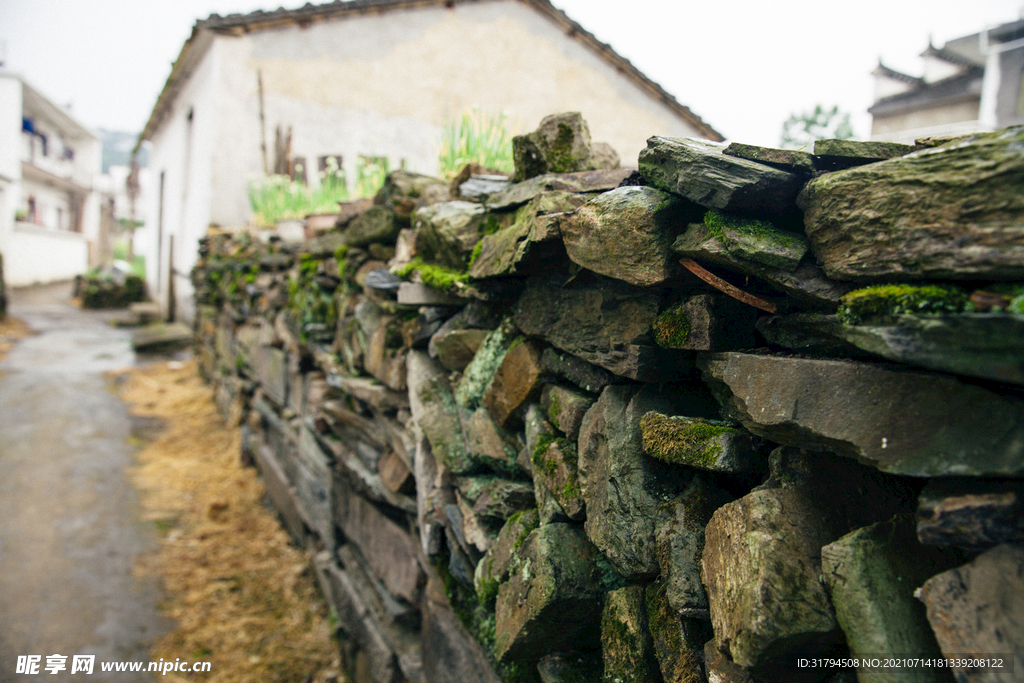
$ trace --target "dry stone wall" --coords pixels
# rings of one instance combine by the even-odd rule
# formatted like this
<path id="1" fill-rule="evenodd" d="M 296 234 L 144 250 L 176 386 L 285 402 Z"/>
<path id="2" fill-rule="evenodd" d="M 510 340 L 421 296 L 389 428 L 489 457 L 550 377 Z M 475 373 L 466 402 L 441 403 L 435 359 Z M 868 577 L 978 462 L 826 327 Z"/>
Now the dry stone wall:
<path id="1" fill-rule="evenodd" d="M 298 244 L 241 233 L 206 237 L 196 271 L 197 353 L 225 414 L 244 428 L 243 457 L 262 471 L 269 497 L 296 540 L 310 550 L 322 590 L 337 613 L 347 667 L 356 683 L 507 681 L 726 682 L 765 681 L 1011 681 L 1024 674 L 1024 198 L 1024 128 L 908 146 L 819 141 L 814 154 L 653 136 L 637 170 L 598 169 L 579 115 L 560 115 L 517 143 L 517 180 L 471 167 L 452 183 L 396 171 L 373 202 L 343 207 L 337 227 Z"/>

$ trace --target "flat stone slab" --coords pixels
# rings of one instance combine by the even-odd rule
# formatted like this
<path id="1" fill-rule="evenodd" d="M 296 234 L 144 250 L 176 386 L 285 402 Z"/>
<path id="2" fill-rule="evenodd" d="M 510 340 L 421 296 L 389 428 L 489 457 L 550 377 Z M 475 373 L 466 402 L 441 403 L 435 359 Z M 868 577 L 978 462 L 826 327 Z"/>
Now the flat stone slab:
<path id="1" fill-rule="evenodd" d="M 708 208 L 715 208 L 730 211 L 780 214 L 790 209 L 805 179 L 804 175 L 792 173 L 741 158 L 724 154 L 725 145 L 701 140 L 655 136 L 648 140 L 647 147 L 639 154 L 639 170 L 651 186 L 676 194 Z"/>
<path id="2" fill-rule="evenodd" d="M 631 173 L 631 169 L 611 169 L 576 172 L 572 173 L 547 173 L 510 186 L 505 190 L 490 195 L 484 203 L 489 211 L 501 211 L 513 209 L 526 203 L 542 192 L 555 191 L 562 191 L 578 193 L 591 192 L 603 192 L 613 189 Z"/>
<path id="3" fill-rule="evenodd" d="M 884 324 L 845 326 L 834 328 L 840 338 L 862 350 L 899 362 L 922 366 L 931 369 L 1021 385 L 1024 381 L 1024 316 L 1011 314 L 981 313 L 945 316 L 898 316 Z"/>
<path id="4" fill-rule="evenodd" d="M 940 375 L 895 371 L 867 363 L 832 360 L 817 360 L 736 353 L 708 354 L 697 362 L 726 415 L 757 435 L 777 443 L 815 450 L 831 451 L 871 465 L 885 472 L 915 476 L 1021 476 L 1024 472 L 1024 402 Z"/>
<path id="5" fill-rule="evenodd" d="M 814 171 L 813 156 L 809 153 L 797 150 L 779 149 L 732 142 L 723 150 L 724 154 L 741 158 L 771 166 L 780 167 L 784 170 L 799 171 L 810 173 Z"/>
<path id="6" fill-rule="evenodd" d="M 917 150 L 916 146 L 897 143 L 887 142 L 846 140 L 837 139 L 823 139 L 814 141 L 814 155 L 869 160 L 875 161 L 888 159 L 905 155 Z"/>
<path id="7" fill-rule="evenodd" d="M 190 326 L 183 323 L 155 323 L 132 332 L 132 347 L 137 352 L 168 352 L 182 349 L 190 346 L 193 340 L 194 333 Z"/>
<path id="8" fill-rule="evenodd" d="M 923 544 L 951 546 L 972 550 L 982 550 L 1001 543 L 1024 543 L 1024 482 L 993 481 L 978 479 L 940 479 L 930 482 L 921 492 L 918 499 L 917 535 Z"/>
<path id="9" fill-rule="evenodd" d="M 1024 176 L 1024 156 L 1019 151 L 1024 142 L 1024 126 L 983 134 L 885 161 L 820 176 L 808 182 L 797 201 L 804 211 L 805 230 L 817 259 L 829 277 L 860 282 L 931 279 L 1024 279 L 1024 194 L 1020 190 Z"/>

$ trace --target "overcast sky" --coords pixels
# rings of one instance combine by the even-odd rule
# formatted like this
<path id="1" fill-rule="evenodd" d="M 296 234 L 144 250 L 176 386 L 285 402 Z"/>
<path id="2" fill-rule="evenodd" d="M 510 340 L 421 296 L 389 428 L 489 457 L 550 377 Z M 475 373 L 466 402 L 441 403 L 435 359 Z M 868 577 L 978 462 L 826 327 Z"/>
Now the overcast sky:
<path id="1" fill-rule="evenodd" d="M 1021 17 L 1024 0 L 606 0 L 552 0 L 554 4 L 625 57 L 730 140 L 773 146 L 778 144 L 782 123 L 793 112 L 836 104 L 852 114 L 857 137 L 868 137 L 873 81 L 869 74 L 880 58 L 890 67 L 920 76 L 920 55 L 931 35 L 935 44 Z M 216 12 L 220 14 L 275 8 L 276 0 L 0 0 L 0 39 L 5 43 L 5 67 L 21 74 L 38 89 L 59 104 L 71 104 L 75 115 L 88 126 L 140 132 L 195 20 Z M 298 0 L 285 4 L 288 8 L 304 4 Z"/>

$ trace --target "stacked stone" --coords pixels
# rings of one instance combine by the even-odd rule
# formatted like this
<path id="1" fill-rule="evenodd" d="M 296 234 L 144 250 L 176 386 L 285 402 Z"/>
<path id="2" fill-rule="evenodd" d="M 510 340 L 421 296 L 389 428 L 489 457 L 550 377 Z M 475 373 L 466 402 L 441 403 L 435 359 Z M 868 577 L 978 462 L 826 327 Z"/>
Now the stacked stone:
<path id="1" fill-rule="evenodd" d="M 1011 680 L 1024 669 L 1024 509 L 1024 351 L 1021 340 L 1024 265 L 1024 128 L 908 147 L 820 140 L 813 154 L 654 136 L 640 156 L 639 172 L 601 168 L 580 115 L 562 114 L 517 141 L 515 177 L 466 171 L 453 183 L 396 171 L 371 205 L 352 207 L 336 230 L 299 245 L 211 236 L 194 275 L 199 309 L 198 354 L 225 413 L 244 423 L 244 454 L 261 468 L 271 498 L 294 536 L 312 550 L 322 589 L 338 613 L 349 670 L 355 681 L 850 681 Z M 943 655 L 1003 661 L 1003 669 L 938 666 Z M 851 659 L 914 658 L 903 668 L 850 666 Z"/>

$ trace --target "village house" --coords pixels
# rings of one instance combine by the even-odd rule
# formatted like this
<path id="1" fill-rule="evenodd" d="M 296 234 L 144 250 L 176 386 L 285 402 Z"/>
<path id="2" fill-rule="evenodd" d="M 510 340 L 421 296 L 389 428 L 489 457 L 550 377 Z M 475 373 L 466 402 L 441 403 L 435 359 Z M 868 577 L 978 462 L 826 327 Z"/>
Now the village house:
<path id="1" fill-rule="evenodd" d="M 66 280 L 83 273 L 98 262 L 100 200 L 93 183 L 100 171 L 101 147 L 99 139 L 63 109 L 46 98 L 17 74 L 0 69 L 0 251 L 4 258 L 4 277 L 8 285 L 15 286 Z"/>
<path id="2" fill-rule="evenodd" d="M 195 261 L 197 241 L 211 225 L 236 226 L 249 221 L 248 182 L 274 170 L 283 144 L 311 184 L 330 156 L 338 160 L 351 182 L 361 160 L 385 158 L 389 166 L 434 175 L 444 126 L 474 108 L 486 115 L 505 114 L 517 133 L 532 130 L 546 114 L 580 110 L 595 140 L 610 143 L 626 166 L 633 166 L 651 133 L 721 140 L 721 136 L 689 109 L 546 0 L 352 0 L 296 9 L 212 17 L 195 23 L 139 140 L 151 142 L 149 167 L 153 177 L 151 221 L 143 230 L 155 230 L 152 253 L 146 254 L 148 285 L 165 310 L 174 291 L 177 317 L 191 318 L 188 274 Z"/>
<path id="3" fill-rule="evenodd" d="M 1024 19 L 949 41 L 941 47 L 930 45 L 921 55 L 924 62 L 923 76 L 918 77 L 899 72 L 880 63 L 873 73 L 875 79 L 875 102 L 868 110 L 872 115 L 871 139 L 876 140 L 909 143 L 920 137 L 954 135 L 993 130 L 1024 123 Z"/>

